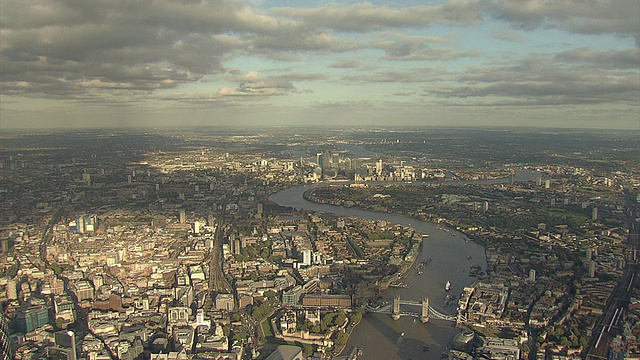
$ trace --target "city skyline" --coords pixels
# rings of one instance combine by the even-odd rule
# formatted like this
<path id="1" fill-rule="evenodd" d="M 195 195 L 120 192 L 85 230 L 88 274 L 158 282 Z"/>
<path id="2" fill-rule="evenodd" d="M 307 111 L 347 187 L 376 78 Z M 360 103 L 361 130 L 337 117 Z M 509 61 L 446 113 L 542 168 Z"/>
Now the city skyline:
<path id="1" fill-rule="evenodd" d="M 3 3 L 0 15 L 0 130 L 27 128 L 157 127 L 176 126 L 440 126 L 542 127 L 640 129 L 640 23 L 640 3 L 633 1 L 480 1 L 460 0 L 423 2 L 419 1 L 309 1 L 302 3 L 291 1 L 119 1 L 33 0 Z"/>

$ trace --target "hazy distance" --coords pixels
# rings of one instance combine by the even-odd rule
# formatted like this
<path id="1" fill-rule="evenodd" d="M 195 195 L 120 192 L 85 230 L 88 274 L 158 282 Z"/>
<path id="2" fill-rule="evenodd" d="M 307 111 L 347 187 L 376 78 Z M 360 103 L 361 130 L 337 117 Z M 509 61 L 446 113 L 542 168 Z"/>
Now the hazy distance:
<path id="1" fill-rule="evenodd" d="M 464 126 L 640 129 L 640 21 L 640 3 L 634 0 L 541 2 L 496 0 L 406 1 L 300 1 L 268 0 L 238 1 L 85 1 L 30 0 L 3 2 L 0 21 L 0 130 L 26 128 L 73 128 L 197 126 L 235 125 L 242 126 Z"/>

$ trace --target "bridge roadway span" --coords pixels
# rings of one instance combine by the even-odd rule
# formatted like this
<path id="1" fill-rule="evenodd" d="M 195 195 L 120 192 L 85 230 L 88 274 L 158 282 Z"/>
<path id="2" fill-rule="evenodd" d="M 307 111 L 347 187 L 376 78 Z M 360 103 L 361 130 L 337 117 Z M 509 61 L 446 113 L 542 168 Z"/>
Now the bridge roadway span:
<path id="1" fill-rule="evenodd" d="M 378 308 L 366 307 L 366 312 L 377 313 L 382 313 L 391 315 L 394 318 L 398 318 L 401 316 L 409 316 L 421 318 L 423 322 L 427 322 L 429 318 L 434 318 L 449 321 L 457 321 L 457 316 L 454 314 L 445 314 L 437 310 L 430 305 L 427 297 L 422 301 L 401 300 L 399 297 L 395 297 L 393 303 Z M 415 306 L 422 307 L 422 311 L 400 311 L 400 306 L 402 305 Z"/>

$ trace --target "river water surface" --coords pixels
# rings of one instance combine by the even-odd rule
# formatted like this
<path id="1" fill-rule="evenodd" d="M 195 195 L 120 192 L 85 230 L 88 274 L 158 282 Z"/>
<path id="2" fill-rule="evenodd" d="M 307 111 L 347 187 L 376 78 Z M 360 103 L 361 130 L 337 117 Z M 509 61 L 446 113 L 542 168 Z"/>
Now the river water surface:
<path id="1" fill-rule="evenodd" d="M 428 295 L 431 306 L 443 313 L 456 314 L 457 300 L 447 307 L 444 300 L 447 294 L 459 296 L 463 287 L 472 284 L 476 279 L 467 275 L 471 265 L 479 265 L 485 272 L 487 265 L 484 247 L 467 239 L 462 233 L 440 229 L 435 224 L 418 220 L 404 216 L 322 204 L 313 203 L 303 199 L 302 194 L 308 189 L 328 184 L 314 184 L 289 188 L 272 195 L 268 198 L 279 205 L 293 207 L 299 210 L 306 210 L 374 220 L 382 220 L 411 227 L 430 236 L 424 240 L 422 249 L 412 270 L 403 281 L 412 287 L 387 289 L 381 293 L 383 297 L 390 300 L 397 294 L 401 299 L 419 301 Z M 408 316 L 394 321 L 390 316 L 382 314 L 366 314 L 351 335 L 347 344 L 346 351 L 350 351 L 354 347 L 363 348 L 363 355 L 358 359 L 439 359 L 457 332 L 454 322 L 432 319 L 425 324 Z M 530 181 L 540 177 L 539 173 L 528 171 L 522 171 L 515 174 L 514 181 Z M 415 269 L 418 263 L 429 258 L 433 259 L 421 275 L 417 275 Z M 494 180 L 475 183 L 499 183 L 507 180 Z M 451 282 L 451 290 L 446 292 L 444 288 L 447 281 Z"/>

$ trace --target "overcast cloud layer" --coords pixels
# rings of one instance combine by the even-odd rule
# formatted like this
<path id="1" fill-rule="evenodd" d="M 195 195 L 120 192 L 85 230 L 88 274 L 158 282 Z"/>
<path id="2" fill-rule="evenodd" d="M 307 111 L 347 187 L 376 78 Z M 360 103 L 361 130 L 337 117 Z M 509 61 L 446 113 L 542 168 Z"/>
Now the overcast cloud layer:
<path id="1" fill-rule="evenodd" d="M 453 0 L 431 5 L 397 2 L 333 2 L 302 7 L 306 2 L 162 0 L 12 0 L 0 4 L 0 129 L 22 127 L 214 125 L 218 124 L 261 125 L 479 125 L 600 127 L 640 129 L 640 3 L 636 0 L 486 0 Z"/>

